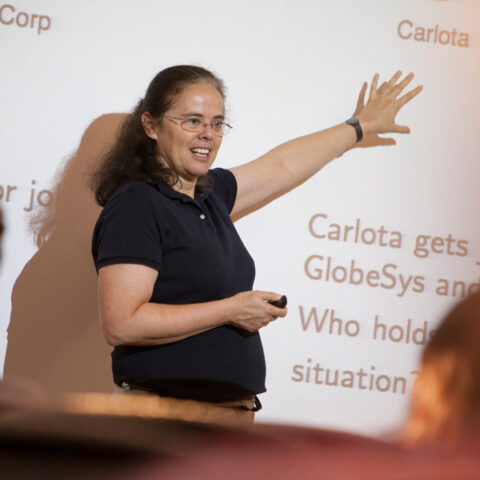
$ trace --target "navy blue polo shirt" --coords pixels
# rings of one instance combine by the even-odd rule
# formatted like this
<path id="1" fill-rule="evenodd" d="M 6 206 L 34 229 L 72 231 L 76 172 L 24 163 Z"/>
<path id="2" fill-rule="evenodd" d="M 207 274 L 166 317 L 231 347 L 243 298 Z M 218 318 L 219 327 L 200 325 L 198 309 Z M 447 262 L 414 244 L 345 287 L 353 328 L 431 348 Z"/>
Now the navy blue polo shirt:
<path id="1" fill-rule="evenodd" d="M 117 190 L 101 213 L 94 230 L 92 245 L 92 252 L 97 270 L 103 266 L 120 263 L 144 264 L 159 271 L 150 302 L 171 304 L 187 304 L 218 300 L 252 289 L 255 273 L 254 262 L 242 242 L 230 218 L 237 190 L 235 177 L 230 171 L 218 168 L 208 171 L 213 183 L 210 188 L 192 198 L 174 190 L 165 183 L 155 185 L 139 182 L 130 182 Z M 156 346 L 117 346 L 112 353 L 112 365 L 115 383 L 120 385 L 124 382 L 146 388 L 166 396 L 219 402 L 238 399 L 265 391 L 265 361 L 259 334 L 225 325 L 177 342 Z"/>

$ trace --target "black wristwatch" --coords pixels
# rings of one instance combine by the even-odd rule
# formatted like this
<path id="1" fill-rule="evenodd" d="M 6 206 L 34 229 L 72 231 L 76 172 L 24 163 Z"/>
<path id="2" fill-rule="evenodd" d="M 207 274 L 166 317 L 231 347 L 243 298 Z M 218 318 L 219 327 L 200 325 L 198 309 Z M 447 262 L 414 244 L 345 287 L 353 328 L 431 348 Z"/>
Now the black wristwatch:
<path id="1" fill-rule="evenodd" d="M 357 138 L 356 143 L 357 141 L 357 143 L 361 141 L 363 137 L 363 132 L 360 124 L 358 119 L 354 117 L 352 117 L 346 121 L 346 123 L 354 128 L 356 132 Z"/>

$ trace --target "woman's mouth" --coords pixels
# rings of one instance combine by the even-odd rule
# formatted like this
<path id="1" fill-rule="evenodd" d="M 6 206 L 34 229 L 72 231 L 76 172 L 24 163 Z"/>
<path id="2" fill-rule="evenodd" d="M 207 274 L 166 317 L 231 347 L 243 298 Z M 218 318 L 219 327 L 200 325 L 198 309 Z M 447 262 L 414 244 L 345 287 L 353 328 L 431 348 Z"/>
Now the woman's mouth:
<path id="1" fill-rule="evenodd" d="M 192 153 L 194 153 L 198 158 L 203 159 L 208 159 L 211 151 L 209 148 L 195 147 L 190 149 Z"/>

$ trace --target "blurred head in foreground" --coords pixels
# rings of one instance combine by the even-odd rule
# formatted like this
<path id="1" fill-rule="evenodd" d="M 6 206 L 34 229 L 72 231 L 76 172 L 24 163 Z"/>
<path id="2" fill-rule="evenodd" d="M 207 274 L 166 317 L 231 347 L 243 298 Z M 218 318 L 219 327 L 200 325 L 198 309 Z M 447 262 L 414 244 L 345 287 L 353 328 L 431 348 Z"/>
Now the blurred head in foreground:
<path id="1" fill-rule="evenodd" d="M 419 373 L 413 393 L 411 411 L 406 428 L 405 437 L 406 443 L 450 442 L 458 440 L 469 433 L 473 433 L 480 416 L 480 291 L 457 304 L 440 325 L 424 349 Z"/>

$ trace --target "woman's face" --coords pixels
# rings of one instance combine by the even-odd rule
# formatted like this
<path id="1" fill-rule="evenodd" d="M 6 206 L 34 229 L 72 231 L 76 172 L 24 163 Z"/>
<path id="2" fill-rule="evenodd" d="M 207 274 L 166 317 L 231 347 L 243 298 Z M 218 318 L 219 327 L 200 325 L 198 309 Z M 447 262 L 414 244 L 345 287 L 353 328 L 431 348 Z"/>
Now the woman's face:
<path id="1" fill-rule="evenodd" d="M 210 125 L 205 126 L 200 132 L 190 132 L 183 129 L 179 123 L 172 122 L 168 117 L 174 117 L 182 119 L 193 116 L 203 123 L 208 123 L 214 120 L 224 120 L 224 105 L 222 97 L 218 90 L 213 85 L 206 83 L 200 83 L 188 86 L 180 94 L 171 108 L 160 123 L 154 127 L 154 135 L 148 135 L 157 141 L 157 148 L 160 160 L 177 173 L 181 179 L 190 183 L 195 181 L 201 176 L 207 173 L 214 161 L 223 138 L 214 134 Z"/>

